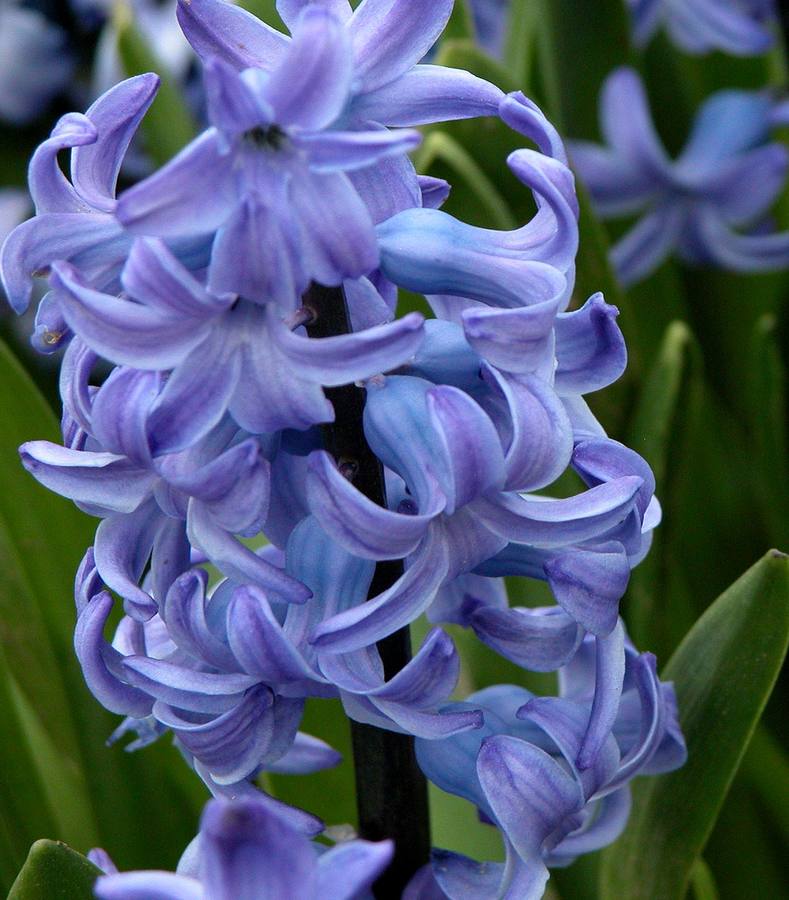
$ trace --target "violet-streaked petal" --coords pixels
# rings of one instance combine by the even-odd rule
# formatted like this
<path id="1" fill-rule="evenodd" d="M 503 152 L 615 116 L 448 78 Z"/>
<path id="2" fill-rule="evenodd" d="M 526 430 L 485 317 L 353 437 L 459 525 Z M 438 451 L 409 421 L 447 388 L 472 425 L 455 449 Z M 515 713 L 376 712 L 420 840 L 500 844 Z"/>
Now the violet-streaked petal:
<path id="1" fill-rule="evenodd" d="M 204 885 L 208 896 L 238 900 L 261 900 L 261 885 L 270 898 L 309 897 L 314 895 L 317 873 L 317 857 L 309 842 L 297 836 L 282 817 L 256 799 L 244 797 L 232 803 L 215 799 L 206 806 L 201 822 L 201 846 L 204 859 Z"/>
<path id="2" fill-rule="evenodd" d="M 146 428 L 147 414 L 160 389 L 161 377 L 157 372 L 143 372 L 135 369 L 115 368 L 93 397 L 92 415 L 93 435 L 100 445 L 109 451 L 123 455 L 133 462 L 145 468 L 150 466 L 151 458 Z"/>
<path id="3" fill-rule="evenodd" d="M 417 65 L 395 80 L 372 92 L 356 97 L 353 102 L 353 113 L 362 118 L 367 118 L 391 127 L 413 126 L 445 121 L 496 115 L 502 95 L 501 89 L 467 71 L 434 65 Z"/>
<path id="4" fill-rule="evenodd" d="M 287 27 L 292 31 L 296 25 L 303 10 L 310 5 L 317 5 L 329 12 L 340 21 L 344 23 L 350 19 L 353 11 L 349 0 L 276 0 L 276 6 L 278 14 Z"/>
<path id="5" fill-rule="evenodd" d="M 205 64 L 205 91 L 208 120 L 221 132 L 228 144 L 233 139 L 257 127 L 266 127 L 274 116 L 271 110 L 233 66 L 218 57 L 207 60 Z"/>
<path id="6" fill-rule="evenodd" d="M 593 702 L 586 731 L 576 759 L 576 764 L 580 770 L 588 769 L 593 765 L 604 744 L 609 738 L 619 711 L 625 672 L 625 641 L 624 628 L 620 620 L 614 630 L 605 637 L 597 636 L 595 643 L 596 654 L 595 689 Z"/>
<path id="7" fill-rule="evenodd" d="M 194 236 L 208 234 L 221 226 L 231 213 L 236 201 L 235 177 L 229 157 L 222 152 L 222 142 L 216 129 L 208 129 L 155 173 L 124 192 L 119 198 L 116 211 L 119 221 L 132 232 L 165 237 Z"/>
<path id="8" fill-rule="evenodd" d="M 549 121 L 536 104 L 519 91 L 505 95 L 501 100 L 499 106 L 499 114 L 505 123 L 534 142 L 542 153 L 553 158 L 566 165 L 568 161 L 563 142 L 557 130 Z"/>
<path id="9" fill-rule="evenodd" d="M 75 190 L 63 173 L 58 163 L 58 153 L 85 144 L 95 143 L 97 136 L 96 128 L 86 116 L 78 113 L 68 113 L 60 118 L 53 129 L 50 136 L 38 146 L 29 164 L 28 175 L 29 190 L 37 215 L 48 213 L 71 213 L 88 212 L 90 208 Z"/>
<path id="10" fill-rule="evenodd" d="M 449 477 L 444 484 L 447 497 L 446 514 L 450 515 L 479 496 L 503 487 L 505 479 L 505 461 L 500 439 L 492 422 L 486 414 L 467 394 L 455 387 L 443 385 L 432 388 L 426 395 L 429 415 L 443 444 L 445 456 L 449 464 Z"/>
<path id="11" fill-rule="evenodd" d="M 131 656 L 123 658 L 123 667 L 128 677 L 129 682 L 157 699 L 182 709 L 203 713 L 222 713 L 232 709 L 239 703 L 245 691 L 256 683 L 255 678 L 243 673 L 211 673 L 185 668 L 169 662 L 140 656 Z"/>
<path id="12" fill-rule="evenodd" d="M 394 850 L 394 843 L 389 840 L 374 842 L 359 840 L 355 840 L 333 847 L 321 855 L 318 861 L 315 897 L 336 900 L 353 900 L 368 891 L 372 883 L 391 861 Z"/>
<path id="13" fill-rule="evenodd" d="M 346 175 L 340 172 L 312 172 L 305 170 L 291 185 L 291 202 L 303 228 L 303 252 L 312 277 L 322 285 L 340 285 L 344 279 L 365 276 L 378 266 L 379 254 L 372 220 L 366 206 Z"/>
<path id="14" fill-rule="evenodd" d="M 331 11 L 312 3 L 303 11 L 296 24 L 291 43 L 265 84 L 264 95 L 274 112 L 278 124 L 319 132 L 336 120 L 346 104 L 354 72 L 348 34 L 342 22 L 333 15 Z"/>
<path id="15" fill-rule="evenodd" d="M 588 485 L 601 484 L 623 476 L 636 475 L 644 481 L 638 495 L 636 506 L 642 518 L 646 516 L 646 511 L 652 501 L 655 488 L 655 477 L 648 463 L 635 451 L 618 442 L 608 438 L 597 439 L 593 438 L 577 442 L 573 452 L 573 466 Z"/>
<path id="16" fill-rule="evenodd" d="M 376 131 L 338 131 L 311 133 L 294 137 L 294 144 L 308 155 L 311 170 L 316 172 L 351 171 L 368 167 L 389 156 L 407 153 L 416 148 L 422 139 L 418 131 Z"/>
<path id="17" fill-rule="evenodd" d="M 532 375 L 512 376 L 485 365 L 482 376 L 505 400 L 507 417 L 505 439 L 505 465 L 506 469 L 505 490 L 533 491 L 543 488 L 555 481 L 566 468 L 571 458 L 573 437 L 570 422 L 560 401 L 550 386 L 540 378 Z"/>
<path id="18" fill-rule="evenodd" d="M 255 67 L 269 71 L 282 59 L 290 43 L 289 38 L 265 23 L 246 10 L 223 0 L 178 0 L 178 20 L 185 36 L 201 59 L 220 58 L 240 69 Z"/>
<path id="19" fill-rule="evenodd" d="M 143 717 L 151 713 L 152 699 L 147 694 L 125 682 L 119 677 L 122 655 L 104 640 L 103 632 L 113 607 L 113 599 L 108 593 L 103 592 L 91 598 L 78 617 L 74 637 L 74 648 L 87 685 L 91 692 L 106 709 L 119 714 L 137 717 Z"/>
<path id="20" fill-rule="evenodd" d="M 109 511 L 131 514 L 150 493 L 156 478 L 155 473 L 142 469 L 124 457 L 109 453 L 71 450 L 46 441 L 31 441 L 20 446 L 20 453 L 23 465 L 39 482 L 51 490 L 77 502 L 97 506 Z"/>
<path id="21" fill-rule="evenodd" d="M 206 289 L 173 254 L 164 242 L 155 238 L 139 238 L 134 241 L 121 277 L 121 282 L 125 292 L 135 300 L 162 313 L 178 317 L 183 326 L 191 319 L 206 320 L 229 308 L 235 300 L 233 296 L 211 294 Z"/>
<path id="22" fill-rule="evenodd" d="M 311 511 L 323 528 L 349 552 L 366 559 L 400 559 L 412 552 L 423 538 L 432 518 L 440 512 L 440 508 L 430 509 L 419 515 L 406 515 L 391 511 L 377 505 L 360 493 L 340 472 L 330 455 L 324 451 L 315 451 L 309 458 L 307 493 Z"/>
<path id="23" fill-rule="evenodd" d="M 53 213 L 35 217 L 21 224 L 9 234 L 0 250 L 0 276 L 5 293 L 12 308 L 18 313 L 24 312 L 30 300 L 34 276 L 47 274 L 54 260 L 68 260 L 88 275 L 97 276 L 120 267 L 128 250 L 129 238 L 115 219 L 107 214 L 81 213 Z"/>
<path id="24" fill-rule="evenodd" d="M 569 393 L 584 394 L 606 387 L 621 376 L 627 366 L 627 351 L 623 336 L 616 322 L 618 309 L 605 303 L 602 294 L 598 293 L 589 298 L 582 308 L 573 312 L 560 314 L 556 320 L 556 346 L 557 368 L 555 378 L 556 389 L 560 394 Z"/>
<path id="25" fill-rule="evenodd" d="M 632 509 L 643 482 L 637 475 L 618 478 L 567 499 L 537 499 L 536 495 L 528 498 L 501 494 L 496 500 L 482 498 L 475 504 L 475 511 L 492 530 L 509 540 L 546 548 L 555 547 L 568 543 L 575 543 L 601 535 L 623 521 Z"/>
<path id="26" fill-rule="evenodd" d="M 115 207 L 115 188 L 124 156 L 141 121 L 154 99 L 160 83 L 159 77 L 151 72 L 126 79 L 99 97 L 88 109 L 86 115 L 96 129 L 97 139 L 94 143 L 75 148 L 71 158 L 71 175 L 73 183 L 80 196 L 94 208 L 109 212 Z"/>
<path id="27" fill-rule="evenodd" d="M 282 774 L 308 774 L 334 767 L 342 761 L 342 755 L 323 741 L 299 731 L 291 748 L 277 761 L 267 766 L 267 771 Z"/>
<path id="28" fill-rule="evenodd" d="M 441 535 L 429 532 L 427 539 L 412 560 L 408 569 L 390 588 L 369 601 L 335 616 L 321 623 L 313 632 L 312 642 L 318 649 L 338 653 L 365 647 L 408 624 L 429 606 L 449 570 L 449 563 Z"/>
<path id="29" fill-rule="evenodd" d="M 630 574 L 629 561 L 622 545 L 612 542 L 598 547 L 569 549 L 549 558 L 544 565 L 550 587 L 559 604 L 578 622 L 587 630 L 602 636 L 610 634 L 617 624 L 619 602 L 627 587 Z"/>
<path id="30" fill-rule="evenodd" d="M 185 320 L 136 303 L 94 290 L 88 286 L 73 267 L 65 263 L 53 265 L 52 285 L 58 290 L 60 309 L 67 324 L 77 334 L 97 353 L 113 363 L 158 371 L 173 368 L 206 337 L 208 324 L 198 320 Z"/>
<path id="31" fill-rule="evenodd" d="M 274 685 L 305 680 L 322 680 L 317 672 L 308 665 L 300 652 L 289 640 L 273 612 L 264 593 L 251 585 L 238 587 L 234 592 L 227 611 L 228 639 L 231 650 L 242 669 L 265 683 Z"/>
<path id="32" fill-rule="evenodd" d="M 560 299 L 556 297 L 535 304 L 514 309 L 491 309 L 483 307 L 474 307 L 464 310 L 461 315 L 464 332 L 471 346 L 491 365 L 509 372 L 524 374 L 543 368 L 548 357 L 552 357 L 554 344 L 552 333 L 560 305 Z"/>
<path id="33" fill-rule="evenodd" d="M 423 317 L 418 313 L 410 313 L 393 322 L 373 327 L 358 333 L 321 338 L 311 338 L 295 334 L 289 330 L 270 312 L 269 325 L 271 337 L 286 360 L 305 378 L 312 378 L 326 386 L 336 386 L 355 382 L 404 364 L 415 354 L 423 339 Z"/>
<path id="34" fill-rule="evenodd" d="M 469 617 L 470 625 L 479 639 L 507 659 L 533 671 L 554 671 L 564 665 L 572 657 L 580 642 L 583 633 L 576 622 L 564 612 L 555 608 L 526 608 L 504 609 L 487 606 L 482 606 L 475 609 Z"/>
<path id="35" fill-rule="evenodd" d="M 95 896 L 101 900 L 203 900 L 204 894 L 201 884 L 197 879 L 161 871 L 139 871 L 100 876 L 96 881 L 93 888 Z"/>
<path id="36" fill-rule="evenodd" d="M 426 4 L 420 0 L 363 0 L 347 25 L 352 43 L 355 63 L 354 73 L 361 83 L 361 93 L 367 93 L 389 83 L 412 67 L 428 52 L 444 29 L 452 10 L 453 0 L 439 0 Z"/>
<path id="37" fill-rule="evenodd" d="M 477 762 L 477 773 L 482 787 L 500 826 L 524 863 L 533 867 L 535 875 L 535 892 L 523 900 L 541 897 L 549 872 L 542 862 L 542 846 L 562 825 L 564 821 L 582 808 L 583 800 L 579 786 L 558 763 L 542 750 L 524 741 L 505 735 L 497 735 L 484 740 Z"/>
<path id="38" fill-rule="evenodd" d="M 441 588 L 427 613 L 428 621 L 438 624 L 452 623 L 466 627 L 470 627 L 470 617 L 477 607 L 488 607 L 498 609 L 507 609 L 508 605 L 507 591 L 503 580 L 498 578 L 490 578 L 475 574 L 465 574 L 457 577 Z"/>

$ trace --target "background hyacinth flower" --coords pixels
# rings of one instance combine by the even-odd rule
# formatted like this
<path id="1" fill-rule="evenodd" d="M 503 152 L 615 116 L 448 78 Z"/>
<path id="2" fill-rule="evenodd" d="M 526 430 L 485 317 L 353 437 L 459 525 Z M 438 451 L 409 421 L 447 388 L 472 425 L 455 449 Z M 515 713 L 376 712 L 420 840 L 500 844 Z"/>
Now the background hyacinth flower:
<path id="1" fill-rule="evenodd" d="M 95 893 L 100 900 L 138 900 L 143 897 L 156 897 L 162 900 L 258 900 L 261 896 L 302 898 L 306 900 L 345 900 L 365 896 L 371 884 L 391 860 L 393 847 L 390 841 L 373 842 L 354 840 L 329 848 L 314 846 L 282 817 L 255 798 L 247 797 L 231 801 L 216 798 L 208 803 L 202 816 L 199 835 L 183 857 L 177 874 L 155 871 L 106 874 L 96 882 Z"/>
<path id="2" fill-rule="evenodd" d="M 775 0 L 627 0 L 631 15 L 634 41 L 640 46 L 645 45 L 662 26 L 666 29 L 673 43 L 686 52 L 693 54 L 704 54 L 717 49 L 738 56 L 750 56 L 766 52 L 774 44 Z"/>
<path id="3" fill-rule="evenodd" d="M 621 280 L 626 286 L 642 280 L 673 252 L 692 264 L 717 266 L 737 271 L 771 271 L 785 266 L 789 260 L 789 234 L 772 232 L 761 225 L 785 183 L 789 157 L 783 144 L 768 142 L 771 129 L 782 121 L 783 110 L 766 92 L 722 91 L 710 97 L 698 111 L 691 135 L 678 158 L 671 161 L 653 127 L 644 87 L 635 71 L 620 67 L 605 81 L 600 100 L 601 129 L 608 146 L 578 141 L 572 143 L 573 161 L 590 192 L 598 214 L 605 219 L 642 213 L 642 217 L 612 248 L 611 259 Z"/>
<path id="4" fill-rule="evenodd" d="M 0 119 L 18 125 L 25 124 L 40 115 L 51 100 L 67 86 L 74 67 L 74 58 L 68 47 L 68 38 L 64 31 L 45 17 L 41 12 L 15 0 L 6 0 L 0 7 Z"/>
<path id="5" fill-rule="evenodd" d="M 561 697 L 535 697 L 522 688 L 503 684 L 469 696 L 468 702 L 484 710 L 484 728 L 434 744 L 417 741 L 418 761 L 430 779 L 444 790 L 464 797 L 477 806 L 483 816 L 503 831 L 508 864 L 479 863 L 445 850 L 434 850 L 432 876 L 448 898 L 483 900 L 503 896 L 535 900 L 542 896 L 551 866 L 566 866 L 578 855 L 613 843 L 626 824 L 630 805 L 628 782 L 639 775 L 670 771 L 684 764 L 685 746 L 677 724 L 673 687 L 657 679 L 654 657 L 627 648 L 624 665 L 605 677 L 617 682 L 622 695 L 618 713 L 593 760 L 580 761 L 592 700 L 588 686 L 594 682 L 595 665 L 591 642 L 587 641 L 560 675 Z M 423 872 L 418 880 L 429 884 L 429 876 Z"/>

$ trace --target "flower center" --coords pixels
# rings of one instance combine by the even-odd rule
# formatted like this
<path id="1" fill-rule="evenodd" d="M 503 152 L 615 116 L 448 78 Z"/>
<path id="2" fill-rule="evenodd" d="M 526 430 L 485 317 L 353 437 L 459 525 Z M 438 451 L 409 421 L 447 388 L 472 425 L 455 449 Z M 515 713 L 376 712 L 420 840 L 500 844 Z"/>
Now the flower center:
<path id="1" fill-rule="evenodd" d="M 254 146 L 261 149 L 266 148 L 276 150 L 280 150 L 287 144 L 288 140 L 286 132 L 276 124 L 264 127 L 262 126 L 257 126 L 245 132 L 243 136 L 245 140 Z"/>

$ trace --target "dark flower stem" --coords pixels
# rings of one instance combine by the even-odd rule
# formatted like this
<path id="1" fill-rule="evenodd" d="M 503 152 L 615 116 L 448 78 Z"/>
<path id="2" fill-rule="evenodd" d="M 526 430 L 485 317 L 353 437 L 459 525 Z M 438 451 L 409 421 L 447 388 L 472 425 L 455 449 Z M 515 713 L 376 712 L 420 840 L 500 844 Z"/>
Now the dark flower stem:
<path id="1" fill-rule="evenodd" d="M 351 722 L 360 835 L 367 840 L 393 839 L 395 843 L 395 855 L 392 863 L 373 887 L 377 900 L 398 900 L 414 872 L 428 861 L 430 849 L 429 821 L 426 779 L 417 765 L 412 738 L 372 726 Z M 352 384 L 325 390 L 335 409 L 335 422 L 324 427 L 324 444 L 344 473 L 363 494 L 381 506 L 387 506 L 382 465 L 367 443 L 363 429 L 365 390 Z M 318 338 L 350 333 L 352 328 L 343 288 L 327 287 L 313 283 L 304 295 L 303 302 L 311 317 L 306 326 L 309 336 Z M 401 670 L 411 658 L 410 633 L 406 627 L 377 644 L 388 679 Z M 402 560 L 378 562 L 368 596 L 374 596 L 390 587 L 403 572 Z"/>

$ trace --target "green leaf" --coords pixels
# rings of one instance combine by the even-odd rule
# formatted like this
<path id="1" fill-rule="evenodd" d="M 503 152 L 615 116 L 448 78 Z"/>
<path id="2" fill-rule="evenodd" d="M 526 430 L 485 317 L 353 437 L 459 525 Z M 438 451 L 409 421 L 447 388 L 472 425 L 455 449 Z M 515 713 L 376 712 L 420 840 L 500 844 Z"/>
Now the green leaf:
<path id="1" fill-rule="evenodd" d="M 8 895 L 8 900 L 93 900 L 93 883 L 102 872 L 87 859 L 63 843 L 50 840 L 38 840 L 32 845 L 26 861 Z"/>
<path id="2" fill-rule="evenodd" d="M 473 16 L 470 3 L 470 0 L 455 0 L 452 12 L 446 27 L 442 36 L 442 41 L 457 39 L 474 41 L 475 37 L 475 29 Z"/>
<path id="3" fill-rule="evenodd" d="M 504 43 L 503 56 L 504 67 L 525 90 L 532 87 L 540 16 L 540 4 L 531 0 L 512 0 Z"/>
<path id="4" fill-rule="evenodd" d="M 714 877 L 707 863 L 700 857 L 696 861 L 691 874 L 691 883 L 693 895 L 696 900 L 718 900 L 718 892 Z"/>
<path id="5" fill-rule="evenodd" d="M 786 419 L 787 404 L 786 381 L 786 369 L 780 353 L 775 316 L 765 315 L 757 321 L 751 344 L 748 369 L 749 409 L 749 424 L 754 455 L 753 463 L 761 508 L 772 542 L 779 547 L 789 547 L 789 424 Z"/>
<path id="6" fill-rule="evenodd" d="M 166 68 L 147 43 L 135 26 L 130 9 L 125 4 L 117 3 L 114 8 L 114 21 L 121 64 L 127 77 L 149 72 L 156 72 L 160 78 L 160 85 L 155 99 L 142 122 L 146 152 L 156 164 L 161 165 L 168 161 L 194 138 L 197 132 L 197 127 L 182 91 L 176 80 L 168 75 Z"/>
<path id="7" fill-rule="evenodd" d="M 633 812 L 624 836 L 604 854 L 601 876 L 601 900 L 682 900 L 689 884 L 693 868 L 704 847 L 779 672 L 789 641 L 789 557 L 772 550 L 750 569 L 711 606 L 689 632 L 667 666 L 662 677 L 675 683 L 682 727 L 688 746 L 688 761 L 681 770 L 639 783 L 635 788 Z"/>
<path id="8" fill-rule="evenodd" d="M 789 796 L 789 761 L 781 745 L 770 733 L 764 724 L 760 724 L 755 731 L 742 764 L 741 776 L 756 792 L 760 801 L 781 833 L 783 841 L 789 846 L 789 804 L 785 801 Z"/>
<path id="9" fill-rule="evenodd" d="M 16 448 L 27 439 L 59 440 L 59 428 L 54 414 L 10 351 L 0 342 L 0 406 L 5 414 L 0 437 L 0 636 L 4 650 L 0 658 L 0 723 L 4 737 L 0 756 L 0 859 L 5 886 L 18 870 L 32 841 L 46 833 L 84 850 L 99 844 L 108 849 L 125 869 L 147 865 L 173 866 L 193 834 L 206 791 L 175 749 L 164 742 L 133 755 L 105 745 L 120 719 L 105 712 L 87 690 L 72 647 L 74 622 L 73 577 L 80 560 L 93 538 L 95 522 L 68 502 L 44 489 L 22 468 Z"/>

